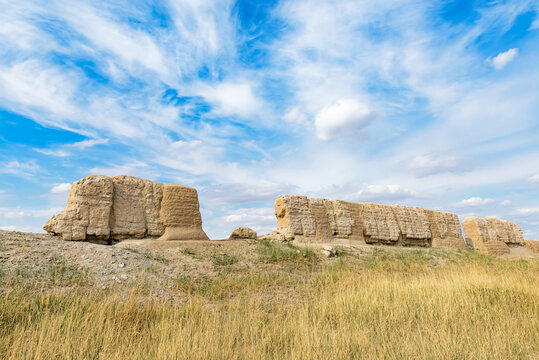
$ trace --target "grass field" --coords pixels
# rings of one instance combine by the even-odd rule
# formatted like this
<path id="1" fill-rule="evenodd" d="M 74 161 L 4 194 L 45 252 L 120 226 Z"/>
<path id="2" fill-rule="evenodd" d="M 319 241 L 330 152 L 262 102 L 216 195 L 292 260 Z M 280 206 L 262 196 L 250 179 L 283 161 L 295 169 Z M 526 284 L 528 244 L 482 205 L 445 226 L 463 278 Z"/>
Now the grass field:
<path id="1" fill-rule="evenodd" d="M 408 249 L 401 251 L 378 249 L 364 256 L 341 250 L 339 258 L 328 263 L 319 261 L 320 255 L 308 248 L 262 243 L 258 246 L 256 261 L 249 267 L 240 266 L 234 256 L 213 257 L 214 266 L 219 269 L 216 277 L 179 276 L 162 283 L 161 296 L 154 296 L 155 289 L 134 278 L 125 291 L 103 290 L 89 286 L 82 276 L 68 278 L 61 268 L 51 269 L 50 276 L 59 286 L 42 294 L 36 282 L 26 281 L 15 274 L 2 274 L 2 282 L 11 286 L 0 297 L 0 359 L 13 359 L 539 359 L 539 262 L 523 260 L 502 260 L 474 253 L 433 249 Z"/>

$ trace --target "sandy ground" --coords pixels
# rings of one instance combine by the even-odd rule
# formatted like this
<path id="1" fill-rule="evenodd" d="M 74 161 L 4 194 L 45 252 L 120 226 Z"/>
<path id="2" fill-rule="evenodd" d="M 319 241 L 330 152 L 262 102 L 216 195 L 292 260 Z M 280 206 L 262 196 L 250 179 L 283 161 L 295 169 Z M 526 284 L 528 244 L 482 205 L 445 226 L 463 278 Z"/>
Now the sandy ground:
<path id="1" fill-rule="evenodd" d="M 213 257 L 225 254 L 239 257 L 238 266 L 248 266 L 256 256 L 255 250 L 256 244 L 252 241 L 172 241 L 166 242 L 154 240 L 125 240 L 112 246 L 85 242 L 65 241 L 51 235 L 43 234 L 0 231 L 0 268 L 3 272 L 14 271 L 23 275 L 34 276 L 38 281 L 41 273 L 45 277 L 56 268 L 62 266 L 71 272 L 75 271 L 87 273 L 91 283 L 96 286 L 106 288 L 112 283 L 126 282 L 142 276 L 150 280 L 154 277 L 162 280 L 168 277 L 186 274 L 193 276 L 211 276 L 217 272 L 213 262 Z"/>
<path id="2" fill-rule="evenodd" d="M 84 277 L 86 285 L 106 289 L 134 282 L 147 282 L 158 289 L 169 286 L 170 282 L 182 277 L 200 278 L 217 276 L 224 268 L 218 263 L 219 257 L 234 258 L 233 270 L 238 271 L 251 268 L 270 269 L 274 264 L 261 264 L 257 259 L 258 240 L 182 241 L 161 241 L 149 239 L 128 239 L 113 245 L 104 245 L 85 242 L 64 241 L 57 237 L 45 234 L 0 231 L 0 274 L 14 274 L 19 278 L 34 282 L 42 287 L 60 274 L 65 284 L 75 283 L 78 278 Z M 339 245 L 348 252 L 366 256 L 377 248 L 382 248 L 388 251 L 410 251 L 415 248 L 363 245 Z M 539 258 L 539 254 L 533 252 L 530 247 L 512 248 L 507 258 Z M 315 252 L 321 263 L 335 261 L 335 258 L 329 258 L 323 254 L 324 244 L 308 244 Z M 9 284 L 3 283 L 0 287 L 9 288 Z"/>

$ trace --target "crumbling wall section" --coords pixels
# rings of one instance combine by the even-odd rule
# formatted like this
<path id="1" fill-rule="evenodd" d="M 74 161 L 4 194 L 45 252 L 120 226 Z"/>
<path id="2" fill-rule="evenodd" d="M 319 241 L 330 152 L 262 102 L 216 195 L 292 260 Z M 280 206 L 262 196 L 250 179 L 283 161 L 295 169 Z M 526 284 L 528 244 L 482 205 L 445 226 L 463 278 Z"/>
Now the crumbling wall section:
<path id="1" fill-rule="evenodd" d="M 368 243 L 374 243 L 397 244 L 400 238 L 400 228 L 395 214 L 390 206 L 371 203 L 363 203 L 363 213 L 364 235 L 365 241 Z"/>
<path id="2" fill-rule="evenodd" d="M 465 250 L 467 247 L 462 234 L 461 224 L 457 215 L 453 213 L 437 211 L 435 210 L 425 210 L 429 219 L 431 234 L 432 238 L 431 241 L 431 247 L 438 247 L 457 248 Z"/>
<path id="3" fill-rule="evenodd" d="M 275 202 L 275 213 L 277 220 L 277 224 L 278 232 L 284 236 L 287 241 L 293 239 L 297 236 L 301 236 L 312 237 L 316 235 L 316 225 L 309 206 L 309 200 L 306 196 L 288 195 L 278 196 Z"/>
<path id="4" fill-rule="evenodd" d="M 502 255 L 509 254 L 511 249 L 506 245 L 517 241 L 514 227 L 499 219 L 472 217 L 466 217 L 462 223 L 466 235 L 466 239 L 472 248 L 482 253 L 496 255 Z"/>
<path id="5" fill-rule="evenodd" d="M 400 240 L 402 245 L 418 245 L 429 246 L 431 238 L 430 224 L 429 219 L 425 210 L 418 207 L 411 207 L 396 205 L 391 207 L 391 208 L 395 215 L 400 231 Z"/>
<path id="6" fill-rule="evenodd" d="M 103 176 L 89 176 L 77 181 L 73 183 L 68 196 L 66 208 L 60 213 L 55 215 L 43 226 L 44 230 L 50 233 L 61 235 L 64 240 L 69 240 L 78 241 L 85 240 L 87 236 L 92 236 L 97 238 L 108 239 L 110 235 L 110 230 L 109 223 L 113 198 L 114 186 L 110 178 Z"/>
<path id="7" fill-rule="evenodd" d="M 173 184 L 163 184 L 163 195 L 160 213 L 160 217 L 165 227 L 165 232 L 160 239 L 163 240 L 210 240 L 202 229 L 202 222 L 197 193 L 195 189 L 190 187 Z"/>
<path id="8" fill-rule="evenodd" d="M 65 209 L 51 218 L 43 227 L 47 232 L 59 235 L 65 240 L 81 240 L 98 239 L 102 240 L 151 237 L 158 237 L 165 234 L 165 225 L 162 219 L 163 215 L 169 225 L 177 229 L 169 231 L 168 236 L 176 238 L 194 236 L 195 239 L 208 239 L 202 230 L 197 194 L 195 189 L 179 185 L 158 183 L 125 175 L 111 177 L 91 175 L 73 183 L 67 201 L 67 205 Z M 178 187 L 180 195 L 173 201 L 165 204 L 171 208 L 162 213 L 163 191 L 165 187 L 169 188 Z M 176 196 L 176 190 L 171 190 L 168 195 L 170 200 Z M 184 227 L 188 232 L 182 235 L 178 235 L 178 229 Z"/>
<path id="9" fill-rule="evenodd" d="M 278 223 L 278 232 L 287 240 L 295 240 L 301 242 L 331 242 L 338 241 L 400 245 L 440 246 L 465 249 L 466 245 L 463 238 L 459 220 L 456 214 L 447 213 L 419 208 L 396 205 L 392 206 L 373 203 L 356 203 L 323 199 L 310 199 L 304 196 L 286 196 L 279 196 L 275 202 L 275 212 Z"/>

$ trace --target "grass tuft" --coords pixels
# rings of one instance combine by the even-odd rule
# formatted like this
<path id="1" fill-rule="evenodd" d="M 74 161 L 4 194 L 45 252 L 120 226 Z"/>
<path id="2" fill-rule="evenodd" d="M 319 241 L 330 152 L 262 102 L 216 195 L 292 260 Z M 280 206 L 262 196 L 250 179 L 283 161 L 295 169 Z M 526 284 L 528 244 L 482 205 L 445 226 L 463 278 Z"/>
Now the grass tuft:
<path id="1" fill-rule="evenodd" d="M 257 251 L 258 257 L 258 262 L 263 263 L 271 263 L 290 262 L 300 264 L 317 265 L 318 260 L 313 249 L 309 247 L 299 247 L 290 243 L 278 243 L 266 240 L 258 241 Z"/>
<path id="2" fill-rule="evenodd" d="M 238 262 L 238 257 L 234 255 L 231 255 L 224 253 L 220 254 L 216 254 L 212 256 L 212 261 L 214 265 L 219 266 L 225 266 L 232 265 Z"/>

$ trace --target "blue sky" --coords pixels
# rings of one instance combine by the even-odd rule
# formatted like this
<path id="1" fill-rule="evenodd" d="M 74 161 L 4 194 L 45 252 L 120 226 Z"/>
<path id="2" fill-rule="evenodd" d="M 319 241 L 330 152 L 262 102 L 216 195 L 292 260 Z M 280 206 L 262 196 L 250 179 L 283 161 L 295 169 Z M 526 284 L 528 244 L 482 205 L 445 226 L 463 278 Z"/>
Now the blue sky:
<path id="1" fill-rule="evenodd" d="M 260 233 L 271 231 L 276 225 L 272 204 L 278 194 L 298 194 L 335 199 L 405 204 L 456 212 L 460 216 L 494 216 L 520 223 L 527 238 L 539 238 L 539 1 L 306 1 L 302 0 L 274 1 L 178 0 L 162 1 L 0 1 L 0 229 L 41 232 L 41 225 L 64 206 L 70 183 L 89 174 L 127 174 L 153 180 L 186 184 L 198 188 L 205 231 L 213 238 L 226 237 L 236 225 L 251 226 Z"/>

